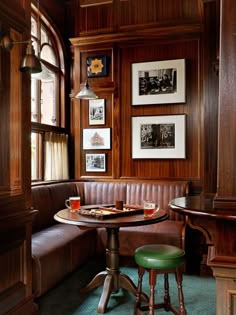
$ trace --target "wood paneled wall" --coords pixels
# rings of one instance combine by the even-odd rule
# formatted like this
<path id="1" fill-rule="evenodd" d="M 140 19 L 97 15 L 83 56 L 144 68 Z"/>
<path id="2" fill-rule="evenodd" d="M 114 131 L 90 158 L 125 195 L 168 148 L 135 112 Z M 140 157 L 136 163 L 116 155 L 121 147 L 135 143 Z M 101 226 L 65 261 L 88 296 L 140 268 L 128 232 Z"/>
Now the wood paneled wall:
<path id="1" fill-rule="evenodd" d="M 177 179 L 191 180 L 194 193 L 201 191 L 213 194 L 216 190 L 216 183 L 217 111 L 218 78 L 213 65 L 216 61 L 217 32 L 212 36 L 212 29 L 208 26 L 213 24 L 217 28 L 217 13 L 215 1 L 206 2 L 202 1 L 160 1 L 155 0 L 141 1 L 126 0 L 102 1 L 81 1 L 74 11 L 79 13 L 75 21 L 75 37 L 71 39 L 74 55 L 73 89 L 71 94 L 72 112 L 72 133 L 74 141 L 75 159 L 74 173 L 76 178 L 108 178 Z M 186 102 L 178 104 L 145 105 L 133 106 L 131 96 L 132 81 L 131 72 L 131 65 L 135 62 L 159 61 L 174 59 L 186 59 Z M 137 116 L 175 115 L 186 114 L 186 159 L 132 159 L 131 149 L 132 141 L 131 117 Z M 74 98 L 87 78 L 86 60 L 87 56 L 102 56 L 107 56 L 109 60 L 109 74 L 105 77 L 89 78 L 89 84 L 100 98 L 106 98 L 106 122 L 104 126 L 88 126 L 88 101 L 81 101 Z M 97 128 L 104 127 L 111 128 L 112 145 L 110 150 L 82 150 L 83 128 Z M 107 158 L 107 165 L 105 173 L 86 172 L 85 165 L 85 153 L 105 153 Z M 205 174 L 209 175 L 208 179 Z"/>
<path id="2" fill-rule="evenodd" d="M 199 65 L 199 39 L 194 40 L 178 41 L 171 41 L 166 42 L 156 41 L 141 46 L 122 48 L 122 57 L 121 78 L 126 78 L 125 82 L 121 82 L 121 123 L 120 127 L 121 135 L 121 177 L 154 178 L 185 178 L 197 181 L 200 177 L 200 163 L 198 155 L 198 150 L 200 142 L 200 134 L 198 130 L 201 112 L 199 96 L 198 92 L 199 88 L 199 75 L 198 71 Z M 174 104 L 148 105 L 132 106 L 131 93 L 131 85 L 126 83 L 131 82 L 131 62 L 138 62 L 160 60 L 171 60 L 174 59 L 186 59 L 186 86 L 187 96 L 186 103 Z M 132 140 L 131 133 L 131 116 L 138 116 L 175 115 L 186 114 L 186 150 L 186 159 L 132 159 L 131 144 Z M 194 141 L 190 140 L 194 137 Z M 193 130 L 196 130 L 193 135 Z"/>
<path id="3" fill-rule="evenodd" d="M 36 306 L 33 302 L 32 290 L 31 257 L 31 229 L 33 217 L 36 211 L 31 211 L 30 206 L 30 186 L 31 182 L 30 175 L 30 76 L 19 71 L 21 60 L 26 48 L 26 44 L 14 44 L 11 50 L 5 50 L 0 46 L 0 97 L 1 101 L 0 112 L 0 280 L 0 314 L 16 314 L 20 315 L 33 314 L 36 310 Z M 28 39 L 30 35 L 30 0 L 15 1 L 10 2 L 3 0 L 0 4 L 0 36 L 9 34 L 13 41 L 24 41 Z"/>

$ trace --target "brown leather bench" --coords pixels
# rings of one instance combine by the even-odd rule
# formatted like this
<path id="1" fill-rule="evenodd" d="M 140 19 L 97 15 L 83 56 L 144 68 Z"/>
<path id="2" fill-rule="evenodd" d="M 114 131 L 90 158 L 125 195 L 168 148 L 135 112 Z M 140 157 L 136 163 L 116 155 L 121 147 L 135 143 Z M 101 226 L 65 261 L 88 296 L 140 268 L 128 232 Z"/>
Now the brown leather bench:
<path id="1" fill-rule="evenodd" d="M 184 217 L 178 216 L 170 210 L 168 204 L 170 200 L 177 197 L 188 195 L 188 182 L 184 181 L 126 181 L 114 180 L 112 181 L 77 181 L 54 183 L 49 183 L 32 186 L 32 205 L 38 212 L 33 225 L 32 248 L 33 286 L 34 296 L 38 297 L 54 286 L 68 274 L 96 255 L 104 254 L 106 245 L 106 233 L 104 229 L 81 229 L 76 226 L 57 223 L 53 218 L 54 214 L 65 207 L 65 201 L 68 197 L 79 195 L 81 198 L 81 205 L 100 204 L 111 204 L 118 200 L 123 200 L 125 204 L 141 205 L 144 199 L 155 199 L 159 200 L 160 206 L 167 211 L 169 215 L 169 219 L 160 223 L 146 226 L 131 228 L 128 227 L 120 229 L 120 253 L 121 257 L 133 257 L 136 248 L 145 244 L 154 243 L 164 243 L 179 246 L 184 246 L 185 226 Z"/>

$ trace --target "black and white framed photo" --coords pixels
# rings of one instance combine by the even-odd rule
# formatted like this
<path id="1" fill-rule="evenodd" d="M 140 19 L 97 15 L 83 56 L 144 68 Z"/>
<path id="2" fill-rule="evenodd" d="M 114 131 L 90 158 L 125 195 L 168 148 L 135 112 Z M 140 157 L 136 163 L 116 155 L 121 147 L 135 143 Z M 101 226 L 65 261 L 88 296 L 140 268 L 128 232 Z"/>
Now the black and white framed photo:
<path id="1" fill-rule="evenodd" d="M 106 170 L 106 155 L 104 154 L 86 154 L 86 172 L 105 172 Z"/>
<path id="2" fill-rule="evenodd" d="M 111 147 L 111 143 L 110 139 L 111 129 L 109 128 L 89 128 L 87 129 L 83 129 L 83 149 L 110 149 Z"/>
<path id="3" fill-rule="evenodd" d="M 104 125 L 105 123 L 105 99 L 96 99 L 92 100 L 89 100 L 89 125 Z"/>
<path id="4" fill-rule="evenodd" d="M 186 102 L 186 82 L 185 59 L 178 59 L 174 60 L 170 60 L 158 61 L 139 63 L 132 63 L 132 105 L 142 105 L 159 104 L 178 103 L 182 103 Z"/>
<path id="5" fill-rule="evenodd" d="M 185 113 L 180 115 L 174 115 L 146 116 L 132 117 L 132 159 L 182 159 L 186 158 L 186 117 Z"/>

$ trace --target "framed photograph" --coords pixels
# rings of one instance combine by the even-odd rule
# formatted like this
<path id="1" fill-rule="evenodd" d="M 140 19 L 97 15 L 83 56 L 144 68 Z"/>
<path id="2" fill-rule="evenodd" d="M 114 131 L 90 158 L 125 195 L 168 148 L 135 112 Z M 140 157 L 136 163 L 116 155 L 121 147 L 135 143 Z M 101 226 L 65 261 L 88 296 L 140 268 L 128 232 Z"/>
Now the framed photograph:
<path id="1" fill-rule="evenodd" d="M 107 58 L 106 56 L 97 56 L 95 57 L 87 57 L 87 76 L 90 77 L 99 77 L 106 76 L 108 75 Z"/>
<path id="2" fill-rule="evenodd" d="M 89 125 L 104 125 L 105 123 L 105 100 L 103 99 L 96 99 L 94 100 L 89 100 Z"/>
<path id="3" fill-rule="evenodd" d="M 104 154 L 86 154 L 86 172 L 105 172 L 106 170 L 106 155 Z"/>
<path id="4" fill-rule="evenodd" d="M 186 102 L 186 94 L 185 63 L 185 59 L 175 59 L 177 60 L 156 61 L 152 62 L 138 63 L 132 63 L 132 105 L 142 105 L 159 104 L 178 103 L 182 103 Z"/>
<path id="5" fill-rule="evenodd" d="M 93 129 L 83 129 L 83 149 L 109 149 L 111 148 L 110 141 L 110 128 L 95 128 Z"/>
<path id="6" fill-rule="evenodd" d="M 132 159 L 182 159 L 186 158 L 186 116 L 184 113 L 183 115 L 149 116 L 132 117 Z"/>

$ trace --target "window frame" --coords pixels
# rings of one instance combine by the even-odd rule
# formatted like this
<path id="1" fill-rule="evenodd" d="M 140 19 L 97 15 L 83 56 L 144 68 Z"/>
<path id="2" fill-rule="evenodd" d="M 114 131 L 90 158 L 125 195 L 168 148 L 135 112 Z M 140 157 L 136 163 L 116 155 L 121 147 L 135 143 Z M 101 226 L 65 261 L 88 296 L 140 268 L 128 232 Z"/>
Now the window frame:
<path id="1" fill-rule="evenodd" d="M 46 132 L 61 133 L 69 136 L 68 128 L 64 128 L 66 124 L 65 115 L 65 52 L 62 40 L 56 28 L 45 13 L 40 11 L 32 2 L 31 5 L 32 11 L 31 15 L 40 26 L 37 26 L 37 36 L 41 35 L 41 26 L 43 29 L 49 36 L 49 43 L 44 43 L 41 46 L 40 40 L 34 36 L 33 37 L 35 41 L 37 41 L 40 51 L 47 44 L 51 47 L 53 47 L 57 63 L 56 62 L 57 66 L 54 65 L 41 58 L 40 60 L 48 69 L 52 71 L 58 76 L 56 81 L 57 83 L 55 87 L 56 90 L 55 95 L 56 112 L 57 126 L 45 124 L 40 122 L 36 122 L 31 120 L 31 133 L 41 134 L 41 139 L 43 140 L 39 144 L 38 168 L 37 172 L 38 178 L 33 180 L 31 175 L 31 182 L 44 181 L 44 170 L 45 166 L 44 151 L 44 145 L 43 145 Z M 41 80 L 36 80 L 37 88 L 39 92 L 41 88 Z M 36 106 L 40 106 L 40 93 L 37 93 L 37 98 L 38 98 Z"/>

